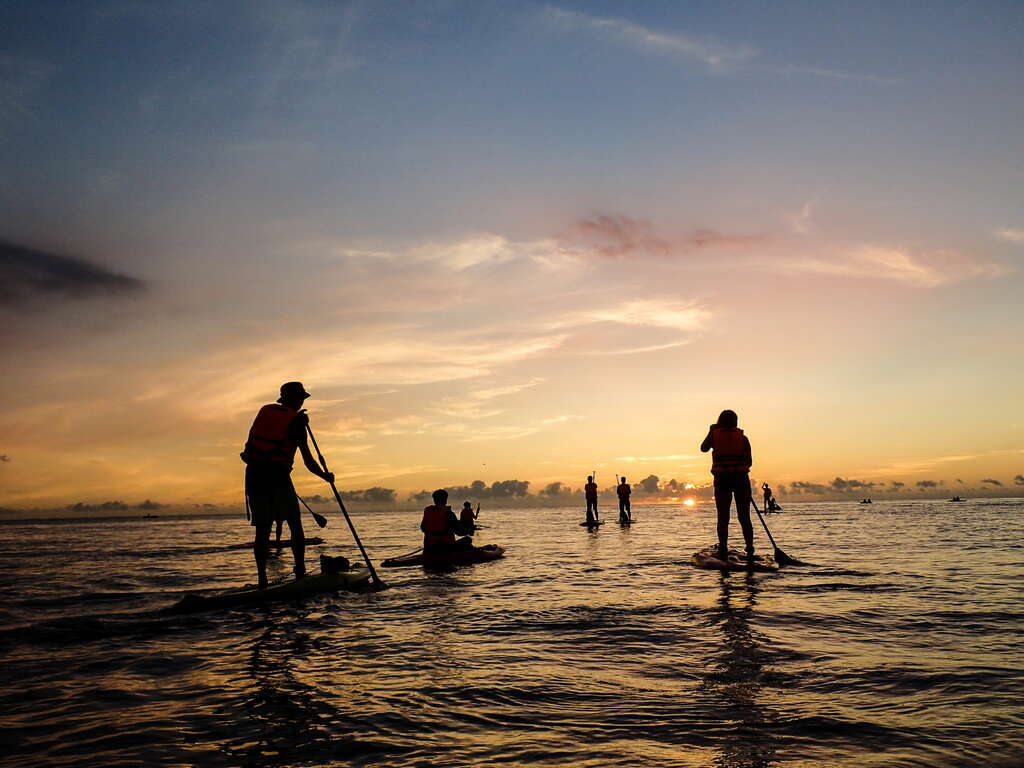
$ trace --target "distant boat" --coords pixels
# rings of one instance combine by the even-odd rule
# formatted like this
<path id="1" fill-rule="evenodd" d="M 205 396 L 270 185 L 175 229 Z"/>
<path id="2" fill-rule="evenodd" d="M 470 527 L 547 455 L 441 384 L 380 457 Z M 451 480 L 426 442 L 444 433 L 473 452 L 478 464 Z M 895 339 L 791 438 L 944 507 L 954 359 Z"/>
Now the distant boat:
<path id="1" fill-rule="evenodd" d="M 863 504 L 871 504 L 873 503 L 871 499 L 867 498 L 863 499 L 858 503 Z"/>
<path id="2" fill-rule="evenodd" d="M 963 498 L 958 496 L 956 496 L 948 500 L 951 502 L 963 502 L 967 500 Z"/>
<path id="3" fill-rule="evenodd" d="M 153 519 L 158 518 L 158 515 L 150 514 L 144 514 L 146 515 L 142 515 L 143 519 Z"/>

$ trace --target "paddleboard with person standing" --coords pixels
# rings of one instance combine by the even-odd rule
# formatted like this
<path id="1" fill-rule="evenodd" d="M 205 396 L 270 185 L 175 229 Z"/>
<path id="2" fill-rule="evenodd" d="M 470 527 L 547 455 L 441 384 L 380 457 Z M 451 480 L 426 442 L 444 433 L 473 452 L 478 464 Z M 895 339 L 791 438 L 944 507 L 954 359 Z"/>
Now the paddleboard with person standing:
<path id="1" fill-rule="evenodd" d="M 619 520 L 620 524 L 632 524 L 630 499 L 631 493 L 631 487 L 624 475 L 616 489 L 619 505 Z"/>
<path id="2" fill-rule="evenodd" d="M 305 541 L 298 500 L 291 477 L 296 450 L 301 452 L 303 462 L 309 472 L 331 484 L 334 480 L 333 473 L 323 470 L 313 457 L 307 443 L 308 416 L 301 407 L 309 396 L 301 382 L 287 382 L 280 387 L 280 397 L 276 403 L 264 405 L 259 411 L 250 429 L 244 449 L 240 455 L 245 465 L 245 490 L 248 514 L 255 529 L 253 547 L 260 589 L 267 586 L 266 564 L 269 551 L 269 536 L 275 523 L 282 520 L 288 524 L 296 578 L 305 576 Z"/>
<path id="3" fill-rule="evenodd" d="M 728 533 L 731 503 L 735 497 L 738 518 L 745 543 L 747 560 L 753 561 L 754 555 L 753 530 L 750 516 L 751 494 L 749 472 L 752 465 L 752 454 L 749 440 L 738 426 L 738 416 L 733 410 L 722 410 L 716 423 L 711 425 L 708 433 L 700 447 L 701 452 L 712 452 L 712 473 L 714 480 L 714 494 L 717 511 L 718 556 L 724 561 L 728 559 Z"/>
<path id="4" fill-rule="evenodd" d="M 594 527 L 600 524 L 598 513 L 598 487 L 594 479 L 594 475 L 587 476 L 587 482 L 584 487 L 584 491 L 586 504 L 586 516 L 585 525 L 589 527 Z"/>

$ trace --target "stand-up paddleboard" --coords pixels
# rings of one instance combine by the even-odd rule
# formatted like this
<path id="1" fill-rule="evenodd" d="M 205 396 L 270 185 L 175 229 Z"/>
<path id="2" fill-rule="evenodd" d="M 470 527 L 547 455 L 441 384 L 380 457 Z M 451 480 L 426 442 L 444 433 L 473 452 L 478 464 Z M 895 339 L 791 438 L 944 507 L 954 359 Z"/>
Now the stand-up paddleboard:
<path id="1" fill-rule="evenodd" d="M 167 609 L 169 613 L 185 613 L 217 609 L 249 604 L 259 604 L 272 601 L 291 600 L 319 593 L 331 592 L 354 587 L 366 583 L 370 577 L 370 571 L 364 566 L 355 566 L 349 570 L 334 574 L 321 573 L 314 575 L 308 575 L 300 579 L 290 578 L 272 582 L 264 589 L 251 585 L 215 592 L 189 592 L 176 604 Z"/>
<path id="2" fill-rule="evenodd" d="M 283 539 L 278 543 L 275 539 L 271 538 L 268 543 L 270 549 L 291 547 L 292 543 L 291 539 Z M 308 537 L 304 539 L 304 545 L 307 546 L 323 544 L 324 540 L 320 537 Z M 252 541 L 246 543 L 231 545 L 227 549 L 250 549 L 254 546 Z"/>
<path id="3" fill-rule="evenodd" d="M 770 555 L 755 555 L 752 562 L 748 562 L 745 553 L 730 549 L 727 562 L 717 557 L 717 546 L 709 546 L 693 554 L 690 562 L 696 567 L 711 570 L 773 572 L 778 571 L 778 566 Z"/>
<path id="4" fill-rule="evenodd" d="M 390 568 L 399 567 L 421 566 L 439 568 L 490 561 L 503 557 L 505 548 L 492 544 L 487 546 L 450 551 L 441 555 L 425 555 L 421 552 L 388 559 L 381 562 L 381 566 Z"/>
<path id="5" fill-rule="evenodd" d="M 585 521 L 578 524 L 582 527 L 595 528 L 599 526 L 604 524 L 605 520 L 597 520 L 599 521 L 589 522 Z"/>

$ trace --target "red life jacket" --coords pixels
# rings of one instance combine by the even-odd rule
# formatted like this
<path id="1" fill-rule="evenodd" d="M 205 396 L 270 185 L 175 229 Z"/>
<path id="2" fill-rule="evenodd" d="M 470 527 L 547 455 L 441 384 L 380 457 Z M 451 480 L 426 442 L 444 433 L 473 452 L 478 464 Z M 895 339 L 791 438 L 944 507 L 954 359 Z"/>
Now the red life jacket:
<path id="1" fill-rule="evenodd" d="M 286 466 L 290 471 L 293 465 L 297 444 L 289 438 L 288 431 L 298 411 L 279 404 L 267 404 L 260 409 L 250 429 L 248 438 L 241 456 L 242 460 L 247 464 L 271 462 Z"/>
<path id="2" fill-rule="evenodd" d="M 460 513 L 460 522 L 463 526 L 470 527 L 475 526 L 474 514 L 472 508 L 467 508 L 463 507 Z"/>
<path id="3" fill-rule="evenodd" d="M 621 483 L 617 487 L 617 493 L 620 498 L 628 498 L 631 493 L 631 489 L 630 485 Z"/>
<path id="4" fill-rule="evenodd" d="M 597 500 L 598 496 L 598 488 L 596 483 L 593 482 L 585 484 L 585 498 L 588 500 Z"/>
<path id="5" fill-rule="evenodd" d="M 712 430 L 712 473 L 727 472 L 748 472 L 751 466 L 747 453 L 746 441 L 742 430 L 738 428 L 716 426 Z"/>
<path id="6" fill-rule="evenodd" d="M 425 508 L 423 515 L 424 549 L 439 546 L 451 545 L 455 543 L 455 533 L 449 529 L 448 515 L 452 509 L 448 506 L 442 506 L 432 505 Z"/>

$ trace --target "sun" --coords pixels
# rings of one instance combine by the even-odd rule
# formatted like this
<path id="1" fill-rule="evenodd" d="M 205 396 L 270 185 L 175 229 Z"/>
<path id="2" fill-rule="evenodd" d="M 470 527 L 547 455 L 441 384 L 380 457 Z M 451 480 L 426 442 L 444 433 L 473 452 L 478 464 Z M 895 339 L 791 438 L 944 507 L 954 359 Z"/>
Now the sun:
<path id="1" fill-rule="evenodd" d="M 691 498 L 689 498 L 681 502 L 686 506 L 687 506 L 691 507 L 695 505 L 695 500 Z"/>

